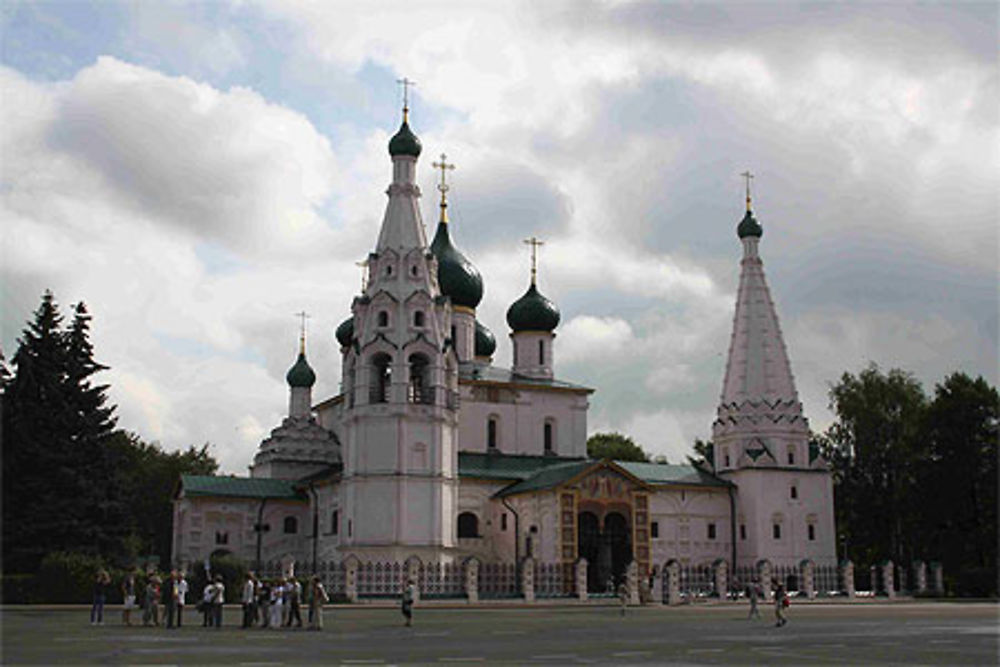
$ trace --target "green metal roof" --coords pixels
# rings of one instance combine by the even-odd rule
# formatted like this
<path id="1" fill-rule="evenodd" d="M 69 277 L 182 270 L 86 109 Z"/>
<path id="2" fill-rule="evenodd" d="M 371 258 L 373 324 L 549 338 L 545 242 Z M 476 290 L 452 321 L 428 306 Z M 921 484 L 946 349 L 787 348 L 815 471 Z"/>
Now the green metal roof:
<path id="1" fill-rule="evenodd" d="M 581 460 L 569 462 L 563 462 L 541 469 L 531 476 L 499 491 L 497 495 L 505 496 L 551 488 L 555 487 L 579 474 L 596 463 L 592 460 Z"/>
<path id="2" fill-rule="evenodd" d="M 584 459 L 571 459 L 548 456 L 516 455 L 496 453 L 492 454 L 476 452 L 459 452 L 459 477 L 465 477 L 514 481 L 527 479 L 540 470 L 550 466 L 564 463 L 568 461 L 578 462 Z"/>
<path id="3" fill-rule="evenodd" d="M 731 484 L 709 472 L 692 465 L 679 465 L 633 462 L 615 461 L 616 464 L 636 477 L 650 484 L 679 484 L 724 487 L 730 486 Z"/>
<path id="4" fill-rule="evenodd" d="M 204 497 L 213 496 L 268 499 L 287 499 L 304 500 L 305 496 L 294 488 L 294 481 L 275 479 L 235 477 L 191 475 L 181 475 L 181 489 L 185 497 Z"/>
<path id="5" fill-rule="evenodd" d="M 459 374 L 460 380 L 537 386 L 541 388 L 549 388 L 569 390 L 590 393 L 594 392 L 592 388 L 556 379 L 534 378 L 514 373 L 509 369 L 496 367 L 473 362 L 468 362 L 460 365 Z"/>

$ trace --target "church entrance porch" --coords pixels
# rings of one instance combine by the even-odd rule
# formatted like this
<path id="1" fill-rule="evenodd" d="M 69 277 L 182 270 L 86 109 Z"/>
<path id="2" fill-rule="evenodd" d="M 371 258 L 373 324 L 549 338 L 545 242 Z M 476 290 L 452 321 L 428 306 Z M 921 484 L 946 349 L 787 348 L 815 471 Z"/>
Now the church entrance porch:
<path id="1" fill-rule="evenodd" d="M 581 511 L 578 516 L 579 556 L 588 561 L 587 580 L 588 593 L 594 594 L 603 593 L 613 594 L 618 584 L 624 580 L 626 568 L 633 559 L 631 533 L 627 516 L 631 515 L 630 508 L 623 508 L 624 514 L 616 509 L 609 511 Z"/>

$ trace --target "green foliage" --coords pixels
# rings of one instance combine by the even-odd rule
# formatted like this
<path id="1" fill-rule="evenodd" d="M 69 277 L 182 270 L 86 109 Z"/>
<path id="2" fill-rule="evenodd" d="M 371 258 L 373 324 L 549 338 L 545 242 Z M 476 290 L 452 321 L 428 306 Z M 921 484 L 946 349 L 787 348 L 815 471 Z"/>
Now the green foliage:
<path id="1" fill-rule="evenodd" d="M 847 546 L 847 556 L 857 563 L 870 563 L 887 557 L 900 564 L 917 560 L 941 560 L 957 594 L 980 593 L 986 588 L 996 593 L 997 533 L 997 447 L 1000 404 L 996 390 L 981 378 L 973 380 L 963 373 L 955 373 L 936 386 L 934 399 L 929 402 L 919 382 L 898 368 L 885 373 L 873 364 L 855 376 L 846 372 L 830 392 L 831 406 L 838 419 L 816 440 L 834 472 L 836 522 L 841 542 Z"/>
<path id="2" fill-rule="evenodd" d="M 89 603 L 93 597 L 93 589 L 97 572 L 102 569 L 106 569 L 106 563 L 99 556 L 77 553 L 54 552 L 47 555 L 42 562 L 36 577 L 35 592 L 38 601 L 49 603 Z"/>
<path id="3" fill-rule="evenodd" d="M 212 556 L 210 560 L 211 576 L 221 575 L 225 589 L 225 598 L 227 602 L 234 603 L 239 602 L 242 588 L 248 569 L 242 560 L 232 555 L 224 555 L 220 556 Z M 202 564 L 192 564 L 193 571 L 189 573 L 190 598 L 194 601 L 199 600 L 207 581 L 206 574 Z"/>
<path id="4" fill-rule="evenodd" d="M 0 579 L 0 594 L 3 604 L 28 604 L 36 602 L 37 596 L 35 589 L 35 585 L 36 575 L 30 574 L 16 574 L 10 575 L 4 574 Z"/>
<path id="5" fill-rule="evenodd" d="M 692 448 L 694 449 L 695 456 L 688 455 L 687 459 L 689 464 L 699 467 L 709 471 L 714 471 L 714 446 L 711 440 L 704 441 L 700 439 L 696 438 Z"/>
<path id="6" fill-rule="evenodd" d="M 589 437 L 587 441 L 587 454 L 590 459 L 610 459 L 624 461 L 649 462 L 649 456 L 629 437 L 616 432 L 612 433 L 597 433 Z"/>

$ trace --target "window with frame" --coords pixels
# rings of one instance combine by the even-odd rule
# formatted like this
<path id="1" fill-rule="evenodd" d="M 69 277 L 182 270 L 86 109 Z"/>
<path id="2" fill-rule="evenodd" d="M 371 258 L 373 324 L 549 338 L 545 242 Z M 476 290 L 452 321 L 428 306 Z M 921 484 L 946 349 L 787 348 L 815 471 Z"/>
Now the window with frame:
<path id="1" fill-rule="evenodd" d="M 554 451 L 554 431 L 552 421 L 548 421 L 544 424 L 543 431 L 544 452 L 551 453 Z"/>
<path id="2" fill-rule="evenodd" d="M 707 540 L 716 540 L 716 523 L 707 523 Z"/>
<path id="3" fill-rule="evenodd" d="M 294 517 L 285 517 L 283 524 L 283 532 L 286 534 L 297 534 L 298 524 L 297 519 Z"/>
<path id="4" fill-rule="evenodd" d="M 479 537 L 478 530 L 478 519 L 474 513 L 470 512 L 461 512 L 458 517 L 458 524 L 457 526 L 459 538 L 474 538 Z"/>
<path id="5" fill-rule="evenodd" d="M 794 447 L 789 447 L 787 453 L 787 461 L 788 465 L 795 465 L 795 452 Z"/>
<path id="6" fill-rule="evenodd" d="M 810 523 L 807 525 L 808 539 L 810 541 L 815 541 L 816 537 L 815 524 Z"/>
<path id="7" fill-rule="evenodd" d="M 544 341 L 539 339 L 538 344 L 538 361 L 539 365 L 545 365 L 544 345 Z"/>
<path id="8" fill-rule="evenodd" d="M 797 487 L 796 485 L 792 485 L 790 488 L 790 498 L 792 499 L 796 499 L 798 498 Z"/>
<path id="9" fill-rule="evenodd" d="M 339 533 L 339 510 L 334 510 L 331 515 L 331 528 L 330 530 L 331 534 L 336 535 Z"/>
<path id="10" fill-rule="evenodd" d="M 414 403 L 429 404 L 433 402 L 433 394 L 429 379 L 429 360 L 425 355 L 418 353 L 410 356 L 409 361 L 409 372 L 410 372 L 408 397 L 409 401 Z"/>
<path id="11" fill-rule="evenodd" d="M 228 532 L 224 532 L 216 531 L 215 536 L 215 543 L 219 545 L 224 545 L 228 544 Z"/>
<path id="12" fill-rule="evenodd" d="M 772 523 L 772 535 L 773 539 L 777 540 L 781 539 L 781 523 Z"/>
<path id="13" fill-rule="evenodd" d="M 652 521 L 650 524 L 650 531 L 651 539 L 659 539 L 659 525 L 658 521 Z"/>
<path id="14" fill-rule="evenodd" d="M 423 311 L 414 311 L 414 315 L 413 322 L 415 327 L 425 327 L 425 315 Z"/>
<path id="15" fill-rule="evenodd" d="M 491 449 L 496 449 L 498 446 L 498 420 L 494 417 L 489 417 L 487 424 L 487 446 Z"/>
<path id="16" fill-rule="evenodd" d="M 739 529 L 740 539 L 742 540 L 746 540 L 746 525 L 744 524 L 740 524 Z"/>
<path id="17" fill-rule="evenodd" d="M 388 396 L 391 383 L 391 357 L 385 353 L 378 353 L 372 357 L 372 375 L 370 389 L 370 403 L 384 403 L 388 401 Z"/>
<path id="18" fill-rule="evenodd" d="M 389 316 L 387 311 L 379 311 L 377 318 L 377 327 L 388 327 L 389 323 Z"/>

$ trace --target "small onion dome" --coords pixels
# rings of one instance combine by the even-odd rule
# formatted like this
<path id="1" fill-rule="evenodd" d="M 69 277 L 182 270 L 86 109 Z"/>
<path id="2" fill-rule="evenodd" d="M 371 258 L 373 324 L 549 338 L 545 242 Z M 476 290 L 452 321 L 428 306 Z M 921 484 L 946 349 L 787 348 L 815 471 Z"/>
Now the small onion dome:
<path id="1" fill-rule="evenodd" d="M 443 294 L 451 298 L 453 304 L 475 309 L 483 298 L 483 283 L 481 275 L 475 267 L 452 243 L 448 229 L 448 224 L 441 222 L 438 227 L 430 249 L 437 259 L 438 263 L 437 277 L 440 288 Z"/>
<path id="2" fill-rule="evenodd" d="M 335 336 L 342 348 L 350 345 L 354 336 L 354 317 L 351 316 L 340 324 L 335 331 Z"/>
<path id="3" fill-rule="evenodd" d="M 391 139 L 389 143 L 389 152 L 392 157 L 403 155 L 410 156 L 415 158 L 419 157 L 422 149 L 421 143 L 417 136 L 412 132 L 407 122 L 404 120 L 399 130 Z"/>
<path id="4" fill-rule="evenodd" d="M 312 387 L 315 382 L 316 378 L 315 374 L 307 362 L 304 353 L 300 353 L 296 362 L 287 373 L 286 378 L 287 383 L 292 387 Z"/>
<path id="5" fill-rule="evenodd" d="M 527 331 L 553 331 L 560 321 L 560 312 L 554 303 L 539 293 L 533 282 L 527 292 L 510 306 L 507 312 L 507 321 L 510 327 L 514 332 Z"/>
<path id="6" fill-rule="evenodd" d="M 490 330 L 476 319 L 475 326 L 474 353 L 476 357 L 491 357 L 494 353 L 496 349 L 496 339 Z"/>
<path id="7" fill-rule="evenodd" d="M 739 224 L 737 230 L 738 236 L 742 239 L 749 236 L 760 238 L 763 233 L 762 227 L 754 217 L 751 211 L 747 210 L 746 214 Z"/>

